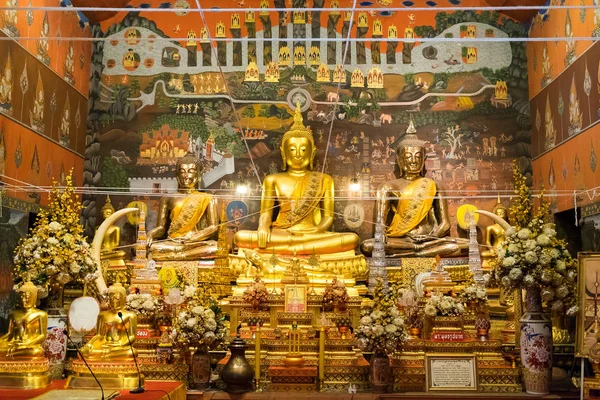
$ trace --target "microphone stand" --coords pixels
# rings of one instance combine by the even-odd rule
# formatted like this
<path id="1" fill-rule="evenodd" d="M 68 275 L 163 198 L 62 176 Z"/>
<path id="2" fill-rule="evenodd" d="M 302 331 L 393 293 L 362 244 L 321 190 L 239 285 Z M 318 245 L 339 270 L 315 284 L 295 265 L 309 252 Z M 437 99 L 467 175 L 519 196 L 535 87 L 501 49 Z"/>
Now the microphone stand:
<path id="1" fill-rule="evenodd" d="M 145 390 L 141 383 L 142 383 L 141 378 L 141 374 L 137 361 L 136 355 L 131 342 L 128 331 L 127 333 L 126 331 L 127 337 L 127 338 L 134 360 L 136 368 L 138 372 L 138 387 L 130 391 L 131 394 L 140 394 L 145 392 Z M 122 312 L 118 311 L 118 317 L 119 317 L 124 328 L 125 328 L 125 325 L 123 320 L 123 316 Z"/>
<path id="2" fill-rule="evenodd" d="M 64 329 L 63 332 L 67 338 L 70 343 L 74 346 L 78 354 L 92 375 L 100 388 L 101 392 L 101 399 L 104 400 L 105 398 L 104 391 L 102 386 L 100 382 L 85 359 L 77 346 L 70 337 L 67 329 Z"/>

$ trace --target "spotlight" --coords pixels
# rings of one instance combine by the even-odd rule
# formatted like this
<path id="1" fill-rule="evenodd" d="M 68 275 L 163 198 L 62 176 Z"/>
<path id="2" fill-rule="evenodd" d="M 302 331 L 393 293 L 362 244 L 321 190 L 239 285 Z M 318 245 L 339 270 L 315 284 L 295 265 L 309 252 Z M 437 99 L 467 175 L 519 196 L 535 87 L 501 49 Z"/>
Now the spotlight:
<path id="1" fill-rule="evenodd" d="M 245 183 L 241 183 L 237 185 L 236 192 L 241 195 L 246 195 L 248 192 L 248 187 Z"/>
<path id="2" fill-rule="evenodd" d="M 349 190 L 352 192 L 360 192 L 361 188 L 361 186 L 357 178 L 353 178 L 349 186 Z"/>

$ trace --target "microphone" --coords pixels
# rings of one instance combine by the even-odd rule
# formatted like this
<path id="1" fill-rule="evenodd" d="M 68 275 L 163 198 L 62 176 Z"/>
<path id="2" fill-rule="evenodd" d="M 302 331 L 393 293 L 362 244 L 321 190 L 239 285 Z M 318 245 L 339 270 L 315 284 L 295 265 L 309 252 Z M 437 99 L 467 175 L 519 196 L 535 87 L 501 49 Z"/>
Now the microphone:
<path id="1" fill-rule="evenodd" d="M 141 373 L 138 365 L 136 355 L 129 337 L 129 333 L 127 331 L 127 337 L 130 348 L 131 349 L 135 364 L 138 374 L 138 387 L 130 391 L 131 394 L 140 394 L 145 392 L 145 390 L 142 385 L 141 377 Z M 122 325 L 125 327 L 125 325 L 123 319 L 123 315 L 121 311 L 118 311 L 118 316 L 121 320 Z"/>
<path id="2" fill-rule="evenodd" d="M 101 399 L 104 400 L 105 398 L 104 391 L 102 386 L 100 382 L 94 373 L 85 359 L 77 346 L 72 340 L 69 335 L 67 329 L 64 329 L 63 332 L 65 336 L 66 336 L 68 340 L 75 348 L 78 354 L 81 358 L 85 365 L 88 369 L 97 383 L 100 388 L 101 392 Z"/>

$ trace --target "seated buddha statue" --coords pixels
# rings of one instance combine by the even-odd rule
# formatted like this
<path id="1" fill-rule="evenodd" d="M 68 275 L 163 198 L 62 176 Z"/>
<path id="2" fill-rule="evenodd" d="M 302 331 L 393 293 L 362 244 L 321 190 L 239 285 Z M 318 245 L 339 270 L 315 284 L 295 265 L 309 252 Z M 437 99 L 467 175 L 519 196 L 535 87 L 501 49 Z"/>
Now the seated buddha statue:
<path id="1" fill-rule="evenodd" d="M 495 223 L 486 227 L 485 232 L 485 242 L 487 246 L 487 250 L 481 252 L 481 257 L 484 259 L 494 258 L 497 254 L 497 250 L 500 249 L 504 241 L 505 231 L 498 223 Z M 501 202 L 499 197 L 492 212 L 505 220 L 507 219 L 507 209 Z"/>
<path id="2" fill-rule="evenodd" d="M 244 230 L 238 231 L 233 239 L 239 249 L 253 249 L 261 253 L 304 256 L 313 254 L 320 255 L 354 251 L 359 239 L 355 233 L 340 233 L 328 232 L 334 221 L 334 183 L 331 176 L 320 172 L 312 171 L 316 149 L 312 133 L 304 124 L 300 109 L 297 106 L 292 127 L 283 136 L 280 149 L 283 162 L 282 168 L 284 172 L 269 175 L 264 179 L 258 228 L 256 231 Z"/>
<path id="3" fill-rule="evenodd" d="M 35 308 L 37 299 L 38 289 L 32 282 L 27 282 L 19 288 L 21 299 L 22 308 L 14 310 L 10 315 L 8 332 L 4 335 L 0 337 L 0 359 L 13 358 L 39 358 L 44 357 L 44 350 L 43 345 L 47 334 L 48 316 L 46 312 Z"/>
<path id="4" fill-rule="evenodd" d="M 107 231 L 103 239 L 101 247 L 101 261 L 107 260 L 110 265 L 124 265 L 125 251 L 117 249 L 120 243 L 120 236 L 121 232 L 119 227 L 112 225 Z M 106 201 L 101 210 L 102 218 L 106 219 L 112 215 L 115 211 L 115 210 L 111 203 L 110 197 L 108 195 Z"/>
<path id="5" fill-rule="evenodd" d="M 387 256 L 396 257 L 448 257 L 461 255 L 468 250 L 468 241 L 463 239 L 450 237 L 450 221 L 448 213 L 448 207 L 443 188 L 439 183 L 425 176 L 425 163 L 426 155 L 425 142 L 418 139 L 412 119 L 405 134 L 397 149 L 397 161 L 400 171 L 400 178 L 383 184 L 378 190 L 378 211 L 382 216 L 382 220 L 386 227 L 385 233 L 386 239 L 385 249 Z M 371 255 L 374 247 L 374 238 L 362 242 L 361 248 L 364 254 Z"/>
<path id="6" fill-rule="evenodd" d="M 137 322 L 137 315 L 125 309 L 126 291 L 122 284 L 116 283 L 111 286 L 108 290 L 108 296 L 109 310 L 103 311 L 98 315 L 96 329 L 96 335 L 80 349 L 87 361 L 126 361 L 133 358 L 133 354 L 129 342 L 134 343 L 136 338 Z"/>
<path id="7" fill-rule="evenodd" d="M 214 258 L 217 247 L 216 241 L 212 239 L 216 236 L 218 229 L 218 217 L 216 207 L 216 201 L 211 194 L 201 192 L 196 189 L 202 168 L 199 160 L 192 154 L 188 153 L 177 161 L 176 168 L 178 190 L 176 195 L 163 197 L 160 201 L 156 227 L 148 232 L 147 249 L 151 258 L 157 261 L 191 261 L 209 258 Z"/>

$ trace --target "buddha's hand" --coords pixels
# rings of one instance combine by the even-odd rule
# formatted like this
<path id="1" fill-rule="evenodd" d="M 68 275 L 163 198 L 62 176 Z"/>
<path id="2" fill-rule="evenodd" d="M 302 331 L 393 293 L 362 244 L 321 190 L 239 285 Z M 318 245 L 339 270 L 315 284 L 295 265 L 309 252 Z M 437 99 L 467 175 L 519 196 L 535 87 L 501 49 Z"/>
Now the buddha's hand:
<path id="1" fill-rule="evenodd" d="M 146 246 L 146 250 L 147 252 L 150 251 L 153 241 L 152 237 L 149 236 L 147 239 Z"/>
<path id="2" fill-rule="evenodd" d="M 429 236 L 425 235 L 419 235 L 411 234 L 407 234 L 408 237 L 412 240 L 417 243 L 421 243 L 427 241 L 429 238 Z"/>
<path id="3" fill-rule="evenodd" d="M 271 233 L 269 228 L 263 227 L 259 227 L 257 231 L 257 237 L 258 247 L 262 249 L 266 248 L 267 244 L 270 240 L 270 235 Z"/>

